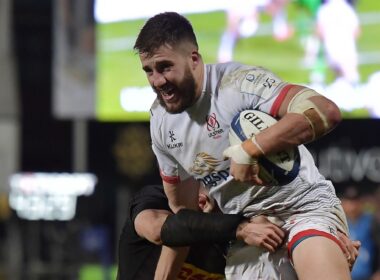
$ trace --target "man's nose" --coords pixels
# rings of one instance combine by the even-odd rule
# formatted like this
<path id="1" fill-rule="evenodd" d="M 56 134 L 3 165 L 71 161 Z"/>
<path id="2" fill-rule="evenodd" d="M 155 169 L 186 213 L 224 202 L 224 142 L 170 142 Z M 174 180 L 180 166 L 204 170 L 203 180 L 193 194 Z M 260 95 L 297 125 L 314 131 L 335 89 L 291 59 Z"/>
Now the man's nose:
<path id="1" fill-rule="evenodd" d="M 153 84 L 154 87 L 159 88 L 166 84 L 166 80 L 163 74 L 159 73 L 155 72 L 152 78 Z"/>

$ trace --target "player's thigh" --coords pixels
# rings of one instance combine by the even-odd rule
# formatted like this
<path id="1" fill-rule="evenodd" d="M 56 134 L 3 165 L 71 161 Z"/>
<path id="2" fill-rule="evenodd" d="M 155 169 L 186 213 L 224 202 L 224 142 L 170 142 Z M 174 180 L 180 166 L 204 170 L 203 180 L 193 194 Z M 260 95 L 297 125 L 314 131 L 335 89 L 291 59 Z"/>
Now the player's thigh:
<path id="1" fill-rule="evenodd" d="M 315 236 L 305 239 L 293 249 L 292 257 L 295 270 L 300 280 L 340 280 L 351 279 L 348 263 L 341 249 L 337 243 L 330 239 L 322 236 Z"/>

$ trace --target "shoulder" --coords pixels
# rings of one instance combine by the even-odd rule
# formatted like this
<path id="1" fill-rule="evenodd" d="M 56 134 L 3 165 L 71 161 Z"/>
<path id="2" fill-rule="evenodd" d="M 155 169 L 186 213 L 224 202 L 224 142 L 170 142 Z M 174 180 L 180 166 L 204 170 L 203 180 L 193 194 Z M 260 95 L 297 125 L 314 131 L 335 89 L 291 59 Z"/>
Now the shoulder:
<path id="1" fill-rule="evenodd" d="M 253 93 L 258 94 L 262 88 L 271 88 L 276 85 L 280 85 L 283 83 L 282 79 L 278 77 L 275 73 L 263 67 L 259 66 L 254 66 L 239 64 L 229 65 L 228 70 L 222 78 L 220 84 L 220 89 L 228 88 L 237 90 L 242 93 Z"/>
<path id="2" fill-rule="evenodd" d="M 157 97 L 151 106 L 150 111 L 150 115 L 151 121 L 155 121 L 155 122 L 163 118 L 164 115 L 167 114 L 166 110 L 161 106 Z"/>
<path id="3" fill-rule="evenodd" d="M 150 124 L 151 136 L 154 137 L 158 137 L 159 134 L 157 134 L 161 127 L 167 114 L 168 114 L 165 109 L 161 106 L 157 98 L 152 105 L 150 111 Z"/>

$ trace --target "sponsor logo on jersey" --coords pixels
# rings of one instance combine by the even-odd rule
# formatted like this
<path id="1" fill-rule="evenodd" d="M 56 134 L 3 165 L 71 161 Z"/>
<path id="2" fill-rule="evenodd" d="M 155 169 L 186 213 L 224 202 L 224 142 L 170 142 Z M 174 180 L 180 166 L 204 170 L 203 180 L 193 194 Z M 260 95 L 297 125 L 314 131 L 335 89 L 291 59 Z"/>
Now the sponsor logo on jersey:
<path id="1" fill-rule="evenodd" d="M 224 131 L 224 130 L 220 128 L 220 125 L 216 117 L 216 115 L 217 114 L 213 113 L 207 116 L 206 117 L 206 127 L 209 132 L 208 135 L 211 139 L 212 138 L 216 139 L 221 137 L 221 135 Z"/>
<path id="2" fill-rule="evenodd" d="M 220 181 L 226 181 L 229 176 L 229 168 L 220 170 L 216 170 L 222 161 L 216 159 L 207 153 L 202 152 L 197 154 L 193 162 L 193 167 L 190 168 L 190 173 L 197 175 L 197 180 L 201 181 L 206 187 L 213 187 L 217 185 Z"/>
<path id="3" fill-rule="evenodd" d="M 276 80 L 272 78 L 269 77 L 264 81 L 263 86 L 269 88 L 269 89 L 273 87 L 272 86 L 276 83 Z"/>
<path id="4" fill-rule="evenodd" d="M 171 130 L 170 129 L 168 136 L 170 140 L 170 141 L 171 142 L 166 144 L 168 149 L 174 149 L 183 147 L 183 142 L 176 142 L 177 138 L 175 136 L 174 132 Z"/>
<path id="5" fill-rule="evenodd" d="M 248 73 L 245 78 L 246 78 L 247 81 L 252 82 L 255 80 L 255 75 L 254 75 L 250 73 Z"/>
<path id="6" fill-rule="evenodd" d="M 277 78 L 274 74 L 261 68 L 257 68 L 251 70 L 244 73 L 244 77 L 242 80 L 240 87 L 241 92 L 257 95 L 261 98 L 260 99 L 266 100 L 272 97 L 275 93 L 278 87 L 281 83 L 281 80 Z"/>

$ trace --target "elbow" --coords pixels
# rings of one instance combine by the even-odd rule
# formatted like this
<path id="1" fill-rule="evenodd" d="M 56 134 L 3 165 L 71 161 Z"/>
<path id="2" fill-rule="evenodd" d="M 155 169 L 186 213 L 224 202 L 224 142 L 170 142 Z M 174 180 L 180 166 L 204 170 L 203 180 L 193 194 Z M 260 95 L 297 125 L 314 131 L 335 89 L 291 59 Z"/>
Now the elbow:
<path id="1" fill-rule="evenodd" d="M 148 240 L 152 243 L 156 245 L 162 245 L 161 234 L 160 230 L 155 230 L 151 232 L 147 237 Z"/>
<path id="2" fill-rule="evenodd" d="M 151 241 L 153 243 L 156 245 L 163 245 L 163 243 L 161 239 L 160 235 L 156 235 L 158 236 L 154 236 Z"/>

